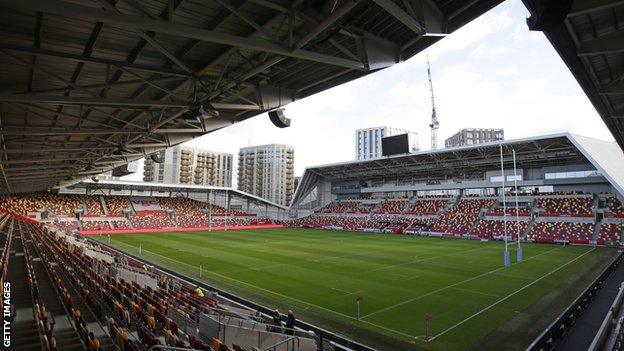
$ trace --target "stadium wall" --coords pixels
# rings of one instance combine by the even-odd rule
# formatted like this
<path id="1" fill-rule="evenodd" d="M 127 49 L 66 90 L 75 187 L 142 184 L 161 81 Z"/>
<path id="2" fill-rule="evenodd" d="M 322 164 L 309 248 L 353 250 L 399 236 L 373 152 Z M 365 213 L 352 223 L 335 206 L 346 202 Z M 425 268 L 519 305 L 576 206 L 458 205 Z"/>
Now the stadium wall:
<path id="1" fill-rule="evenodd" d="M 169 228 L 154 228 L 132 229 L 121 229 L 99 230 L 83 230 L 79 231 L 79 234 L 86 235 L 113 234 L 126 234 L 141 233 L 164 232 L 200 231 L 214 231 L 237 230 L 258 229 L 262 229 L 283 228 L 283 225 L 273 224 L 266 224 L 264 225 L 234 226 L 216 226 L 208 227 L 186 228 L 173 227 Z"/>

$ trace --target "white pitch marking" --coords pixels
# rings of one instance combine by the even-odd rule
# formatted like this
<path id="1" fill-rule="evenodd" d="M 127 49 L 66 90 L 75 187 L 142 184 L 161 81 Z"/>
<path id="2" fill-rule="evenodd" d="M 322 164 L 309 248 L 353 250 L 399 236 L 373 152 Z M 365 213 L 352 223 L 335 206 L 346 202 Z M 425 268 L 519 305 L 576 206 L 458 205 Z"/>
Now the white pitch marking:
<path id="1" fill-rule="evenodd" d="M 351 316 L 314 304 L 276 292 L 227 276 L 212 271 L 206 270 L 205 272 L 236 282 L 240 284 L 249 286 L 269 293 L 278 296 L 303 304 L 317 308 L 324 311 L 357 321 L 357 319 Z M 414 338 L 414 336 L 370 322 L 361 320 L 358 321 L 390 332 L 399 335 L 410 338 Z M 194 268 L 198 268 L 187 263 L 183 262 L 146 250 L 141 250 L 144 252 L 148 252 L 152 254 L 174 262 L 182 264 Z M 138 248 L 129 244 L 125 245 L 138 249 Z"/>
<path id="2" fill-rule="evenodd" d="M 517 290 L 509 294 L 477 312 L 443 331 L 436 335 L 430 338 L 431 341 L 443 335 L 449 331 L 454 329 L 460 325 L 484 312 L 490 309 L 504 301 L 526 289 L 568 265 L 576 261 L 582 257 L 595 250 L 595 248 L 591 248 L 593 249 L 588 250 L 582 254 L 567 262 L 555 269 L 543 275 L 537 279 L 529 283 Z"/>
<path id="3" fill-rule="evenodd" d="M 442 257 L 469 252 L 474 251 L 486 249 L 489 247 L 479 247 L 479 248 L 457 251 L 440 255 L 429 257 L 430 258 L 416 259 L 411 261 L 380 267 L 375 269 L 369 270 L 369 272 L 373 272 L 386 269 L 389 268 L 407 265 L 414 263 L 422 262 Z"/>
<path id="4" fill-rule="evenodd" d="M 406 304 L 420 299 L 434 294 L 441 291 L 457 286 L 470 281 L 475 280 L 483 276 L 491 274 L 497 272 L 501 270 L 506 269 L 506 267 L 499 267 L 499 268 L 480 274 L 471 278 L 466 279 L 461 281 L 432 291 L 398 303 L 379 310 L 368 314 L 361 317 L 361 319 L 367 318 L 369 317 Z M 537 257 L 548 253 L 554 250 L 561 248 L 563 246 L 559 246 L 552 249 L 544 252 L 526 259 L 523 262 L 530 260 Z M 513 265 L 518 264 L 518 262 L 511 264 Z"/>
<path id="5" fill-rule="evenodd" d="M 450 288 L 452 289 L 467 292 L 477 294 L 493 297 L 500 297 L 500 295 L 492 294 L 487 293 L 471 289 L 467 289 L 455 287 Z"/>

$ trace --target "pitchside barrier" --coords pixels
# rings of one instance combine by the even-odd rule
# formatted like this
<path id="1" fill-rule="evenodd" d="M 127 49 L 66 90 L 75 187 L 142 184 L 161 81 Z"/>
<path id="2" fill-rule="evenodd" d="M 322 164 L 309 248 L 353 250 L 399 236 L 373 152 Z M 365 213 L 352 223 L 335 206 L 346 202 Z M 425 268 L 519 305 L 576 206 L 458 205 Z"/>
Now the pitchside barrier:
<path id="1" fill-rule="evenodd" d="M 198 231 L 215 231 L 234 230 L 257 229 L 262 229 L 283 228 L 285 225 L 277 224 L 258 224 L 256 225 L 242 225 L 201 227 L 194 227 L 190 228 L 186 227 L 176 227 L 154 228 L 128 229 L 114 229 L 92 230 L 82 230 L 77 233 L 85 235 L 112 234 L 126 234 L 141 233 L 164 232 Z"/>
<path id="2" fill-rule="evenodd" d="M 103 245 L 114 251 L 131 257 L 136 260 L 150 265 L 161 272 L 179 279 L 181 279 L 192 285 L 199 286 L 207 290 L 217 292 L 220 296 L 242 305 L 260 312 L 268 316 L 272 316 L 275 310 L 245 299 L 239 296 L 214 287 L 181 273 L 179 273 L 146 260 L 133 254 L 121 251 L 112 246 L 87 237 L 88 240 L 92 240 L 95 245 Z M 318 342 L 317 346 L 319 351 L 326 350 L 329 346 L 339 350 L 360 351 L 378 351 L 378 350 L 334 333 L 314 325 L 296 319 L 295 326 L 306 331 L 311 331 L 315 333 L 318 338 Z"/>
<path id="3" fill-rule="evenodd" d="M 608 340 L 610 333 L 613 329 L 612 324 L 613 319 L 617 317 L 620 310 L 621 309 L 624 296 L 624 283 L 622 283 L 620 287 L 619 291 L 601 325 L 598 331 L 596 336 L 587 351 L 598 351 L 603 350 Z"/>
<path id="4" fill-rule="evenodd" d="M 544 351 L 553 350 L 557 344 L 561 341 L 571 327 L 590 304 L 603 285 L 606 279 L 624 259 L 624 253 L 621 251 L 590 285 L 539 335 L 524 351 Z"/>

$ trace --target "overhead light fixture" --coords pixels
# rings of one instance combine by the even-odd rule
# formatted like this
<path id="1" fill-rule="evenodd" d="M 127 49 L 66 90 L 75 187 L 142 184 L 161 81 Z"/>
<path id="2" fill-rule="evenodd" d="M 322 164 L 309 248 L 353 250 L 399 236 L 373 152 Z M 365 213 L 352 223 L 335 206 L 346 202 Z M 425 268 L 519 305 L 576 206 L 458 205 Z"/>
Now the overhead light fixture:
<path id="1" fill-rule="evenodd" d="M 164 161 L 163 159 L 159 157 L 159 155 L 155 153 L 156 154 L 151 154 L 150 157 L 151 160 L 156 163 L 163 163 Z"/>

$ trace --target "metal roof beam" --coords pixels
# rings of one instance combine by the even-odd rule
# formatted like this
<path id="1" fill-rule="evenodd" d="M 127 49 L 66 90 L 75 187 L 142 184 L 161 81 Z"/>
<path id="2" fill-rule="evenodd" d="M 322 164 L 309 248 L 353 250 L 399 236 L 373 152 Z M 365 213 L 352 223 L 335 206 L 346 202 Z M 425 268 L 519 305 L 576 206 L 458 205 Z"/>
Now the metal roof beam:
<path id="1" fill-rule="evenodd" d="M 266 52 L 284 56 L 319 62 L 331 65 L 340 66 L 356 69 L 365 70 L 365 66 L 360 62 L 301 49 L 289 50 L 279 45 L 268 42 L 263 42 L 233 35 L 160 20 L 156 20 L 132 15 L 118 14 L 92 7 L 77 5 L 55 0 L 5 0 L 2 6 L 29 11 L 40 11 L 70 17 L 82 18 L 106 23 L 117 27 L 139 30 L 146 30 L 154 32 L 187 38 L 192 38 L 208 42 Z"/>
<path id="2" fill-rule="evenodd" d="M 600 88 L 599 93 L 603 95 L 616 94 L 624 94 L 624 80 L 620 80 L 608 84 Z"/>
<path id="3" fill-rule="evenodd" d="M 126 86 L 140 85 L 145 84 L 145 81 L 141 79 L 134 80 L 129 80 L 121 81 L 114 83 L 103 83 L 97 84 L 83 85 L 82 87 L 86 89 L 91 89 L 112 88 Z M 36 90 L 30 91 L 33 93 L 60 93 L 74 89 L 72 87 L 64 86 L 65 87 Z M 183 77 L 179 77 L 166 77 L 149 79 L 150 82 L 155 83 L 159 83 L 175 81 L 179 81 L 187 78 Z"/>
<path id="4" fill-rule="evenodd" d="M 571 8 L 568 14 L 568 17 L 576 16 L 586 14 L 593 12 L 610 8 L 624 4 L 624 0 L 616 0 L 618 1 L 610 0 L 574 0 Z"/>
<path id="5" fill-rule="evenodd" d="M 422 34 L 425 30 L 421 24 L 414 18 L 407 13 L 400 7 L 396 3 L 391 0 L 372 0 L 377 4 L 407 27 L 417 34 Z"/>
<path id="6" fill-rule="evenodd" d="M 67 96 L 50 95 L 28 94 L 0 94 L 0 102 L 30 103 L 38 103 L 64 105 L 86 105 L 109 106 L 121 107 L 125 106 L 130 107 L 154 107 L 167 108 L 172 107 L 183 108 L 187 108 L 190 103 L 170 102 L 159 100 L 118 99 L 109 98 L 89 97 Z M 213 107 L 220 110 L 260 110 L 259 105 L 246 104 L 212 103 Z"/>
<path id="7" fill-rule="evenodd" d="M 185 72 L 171 69 L 130 63 L 102 58 L 93 57 L 85 55 L 74 54 L 46 49 L 41 49 L 1 43 L 0 48 L 6 50 L 27 53 L 38 56 L 45 56 L 70 60 L 79 62 L 94 63 L 114 66 L 119 68 L 123 68 L 146 72 L 172 76 L 177 76 L 189 79 L 191 75 Z"/>
<path id="8" fill-rule="evenodd" d="M 114 130 L 92 129 L 54 129 L 43 127 L 34 127 L 30 126 L 25 128 L 13 128 L 5 127 L 0 131 L 0 135 L 7 136 L 50 136 L 83 135 L 104 135 L 127 134 L 141 134 L 146 132 L 143 130 Z"/>
<path id="9" fill-rule="evenodd" d="M 611 33 L 588 41 L 581 44 L 580 48 L 578 50 L 578 56 L 588 56 L 613 53 L 624 52 L 624 31 L 619 31 L 617 32 Z"/>
<path id="10" fill-rule="evenodd" d="M 0 150 L 0 154 L 5 154 L 9 155 L 14 154 L 20 154 L 43 153 L 48 153 L 71 152 L 81 152 L 85 150 L 85 148 L 65 147 L 67 148 L 18 148 L 12 149 L 12 148 Z M 96 150 L 112 150 L 116 148 L 112 146 L 107 147 L 89 147 L 89 150 L 93 151 Z"/>

